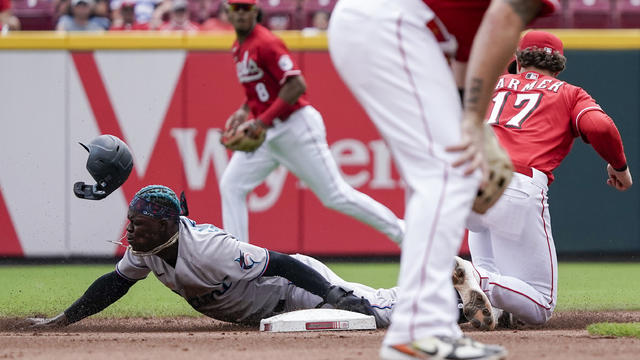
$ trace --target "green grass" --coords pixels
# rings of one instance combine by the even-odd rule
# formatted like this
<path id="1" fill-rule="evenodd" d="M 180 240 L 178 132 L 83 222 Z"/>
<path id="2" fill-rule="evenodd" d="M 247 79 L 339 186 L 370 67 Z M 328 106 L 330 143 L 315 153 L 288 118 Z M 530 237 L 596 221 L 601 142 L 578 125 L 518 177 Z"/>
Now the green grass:
<path id="1" fill-rule="evenodd" d="M 633 323 L 600 323 L 592 324 L 587 327 L 588 332 L 593 335 L 600 335 L 620 337 L 631 337 L 640 338 L 640 323 L 635 322 Z"/>
<path id="2" fill-rule="evenodd" d="M 347 281 L 357 282 L 376 288 L 388 288 L 396 286 L 399 270 L 399 263 L 329 263 L 328 265 L 334 272 Z"/>
<path id="3" fill-rule="evenodd" d="M 15 316 L 27 316 L 36 314 L 53 315 L 63 310 L 79 297 L 96 278 L 114 269 L 112 265 L 62 265 L 58 266 L 0 266 L 0 317 Z M 558 310 L 640 310 L 640 280 L 633 274 L 640 274 L 640 264 L 620 263 L 562 263 L 559 270 L 559 287 Z M 198 315 L 183 299 L 166 288 L 151 275 L 146 279 L 139 282 L 120 300 L 98 315 L 105 317 L 153 316 L 158 317 L 181 316 L 194 316 Z M 375 288 L 395 286 L 398 275 L 399 267 L 397 263 L 337 263 L 328 265 L 339 275 L 348 281 L 360 282 Z"/>
<path id="4" fill-rule="evenodd" d="M 108 272 L 113 271 L 114 267 L 109 265 L 63 265 L 59 266 L 10 266 L 0 267 L 0 288 L 4 290 L 0 295 L 0 316 L 27 316 L 38 314 L 50 316 L 59 313 L 80 297 L 92 282 L 100 276 Z M 153 316 L 164 317 L 183 315 L 192 316 L 199 315 L 180 297 L 165 287 L 152 274 L 146 279 L 139 282 L 122 298 L 96 316 L 109 317 Z"/>
<path id="5" fill-rule="evenodd" d="M 640 264 L 636 263 L 561 263 L 559 267 L 558 300 L 557 311 L 569 310 L 640 310 L 640 277 Z"/>

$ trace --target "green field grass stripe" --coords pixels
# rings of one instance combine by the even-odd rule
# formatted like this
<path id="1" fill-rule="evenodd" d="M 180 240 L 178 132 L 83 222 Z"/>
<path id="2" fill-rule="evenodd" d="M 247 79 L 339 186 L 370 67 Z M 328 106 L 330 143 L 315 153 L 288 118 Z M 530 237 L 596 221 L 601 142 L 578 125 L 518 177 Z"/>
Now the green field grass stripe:
<path id="1" fill-rule="evenodd" d="M 560 263 L 558 274 L 558 298 L 556 311 L 579 311 L 586 310 L 590 311 L 613 310 L 635 311 L 640 310 L 640 303 L 638 299 L 640 295 L 640 277 L 629 275 L 640 273 L 640 264 L 636 263 Z"/>
<path id="2" fill-rule="evenodd" d="M 632 323 L 600 323 L 592 324 L 587 327 L 588 332 L 593 335 L 599 335 L 621 337 L 631 337 L 640 338 L 640 322 L 634 322 Z"/>
<path id="3" fill-rule="evenodd" d="M 0 266 L 0 317 L 32 316 L 37 314 L 50 316 L 59 313 L 80 297 L 92 282 L 103 274 L 113 271 L 114 265 L 78 265 L 30 266 Z M 640 273 L 640 263 L 561 263 L 559 267 L 557 311 L 595 311 L 609 310 L 640 311 L 640 277 L 628 275 Z M 121 299 L 96 316 L 101 317 L 152 317 L 201 316 L 186 303 L 186 301 L 168 289 L 151 274 L 147 279 L 140 281 Z M 399 263 L 329 263 L 329 267 L 346 281 L 364 284 L 374 288 L 387 288 L 396 286 L 399 270 Z"/>
<path id="4" fill-rule="evenodd" d="M 388 288 L 396 286 L 399 272 L 399 263 L 328 263 L 327 265 L 338 275 L 345 280 L 351 282 L 356 282 L 375 288 Z"/>
<path id="5" fill-rule="evenodd" d="M 3 290 L 0 294 L 0 317 L 5 317 L 43 315 L 49 316 L 57 314 L 65 309 L 84 293 L 90 284 L 103 274 L 113 271 L 114 267 L 110 265 L 63 265 L 59 266 L 10 266 L 0 267 L 0 286 Z M 183 299 L 168 289 L 151 274 L 147 279 L 140 281 L 133 286 L 125 296 L 96 316 L 101 317 L 162 317 L 185 316 L 201 316 L 190 307 Z"/>
<path id="6" fill-rule="evenodd" d="M 16 317 L 40 315 L 52 316 L 62 311 L 80 297 L 93 281 L 102 275 L 114 270 L 114 265 L 78 265 L 30 266 L 0 266 L 0 286 L 3 290 L 0 294 L 0 317 Z M 136 283 L 125 296 L 100 313 L 96 317 L 153 317 L 202 316 L 192 309 L 185 300 L 168 289 L 156 279 L 151 273 L 147 278 Z M 397 263 L 338 263 L 329 265 L 337 274 L 347 281 L 358 282 L 376 288 L 385 288 L 395 286 L 397 279 L 399 267 Z"/>

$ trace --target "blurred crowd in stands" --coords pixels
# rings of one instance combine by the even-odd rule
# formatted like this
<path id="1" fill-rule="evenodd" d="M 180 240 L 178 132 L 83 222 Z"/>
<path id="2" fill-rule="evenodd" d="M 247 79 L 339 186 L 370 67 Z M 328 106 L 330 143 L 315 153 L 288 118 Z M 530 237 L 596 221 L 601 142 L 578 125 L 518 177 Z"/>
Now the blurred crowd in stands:
<path id="1" fill-rule="evenodd" d="M 154 30 L 203 31 L 233 31 L 232 27 L 227 20 L 225 0 L 0 0 L 0 25 L 3 32 L 19 30 L 99 31 Z M 640 28 L 640 0 L 561 0 L 563 10 L 551 16 L 537 20 L 531 27 L 542 28 Z M 330 14 L 337 0 L 261 0 L 259 4 L 262 12 L 262 24 L 273 30 L 303 30 L 306 34 L 326 30 Z"/>
<path id="2" fill-rule="evenodd" d="M 234 31 L 227 19 L 225 0 L 0 0 L 0 24 L 4 32 L 11 30 L 103 31 L 146 30 L 212 31 Z M 330 13 L 338 0 L 261 0 L 260 4 L 263 24 L 273 30 L 303 30 L 310 33 L 326 30 Z"/>

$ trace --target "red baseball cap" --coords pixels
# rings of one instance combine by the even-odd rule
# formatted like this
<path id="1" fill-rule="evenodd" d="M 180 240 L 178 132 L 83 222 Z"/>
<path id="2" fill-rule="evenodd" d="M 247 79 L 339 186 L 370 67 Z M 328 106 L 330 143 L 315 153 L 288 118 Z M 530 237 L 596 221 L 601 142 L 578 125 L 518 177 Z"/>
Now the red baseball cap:
<path id="1" fill-rule="evenodd" d="M 228 0 L 227 3 L 230 4 L 246 4 L 257 5 L 258 0 Z"/>
<path id="2" fill-rule="evenodd" d="M 533 30 L 526 33 L 520 40 L 518 46 L 518 50 L 522 51 L 523 50 L 535 47 L 546 52 L 551 53 L 558 52 L 563 56 L 563 43 L 558 37 L 551 33 L 537 30 Z M 517 65 L 515 59 L 508 65 L 508 72 L 512 74 L 517 74 Z"/>

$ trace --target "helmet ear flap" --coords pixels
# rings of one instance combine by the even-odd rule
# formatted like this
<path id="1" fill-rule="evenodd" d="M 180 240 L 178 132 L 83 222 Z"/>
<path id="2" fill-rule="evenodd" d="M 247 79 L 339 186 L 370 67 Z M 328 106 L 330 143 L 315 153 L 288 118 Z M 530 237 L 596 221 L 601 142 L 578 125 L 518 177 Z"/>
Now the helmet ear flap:
<path id="1" fill-rule="evenodd" d="M 133 158 L 127 145 L 120 139 L 112 135 L 100 135 L 87 145 L 78 143 L 89 152 L 89 156 L 87 160 L 86 168 L 97 184 L 93 185 L 87 185 L 83 182 L 76 182 L 74 185 L 74 194 L 80 198 L 94 200 L 99 200 L 107 196 L 121 186 L 127 179 L 133 168 Z"/>

